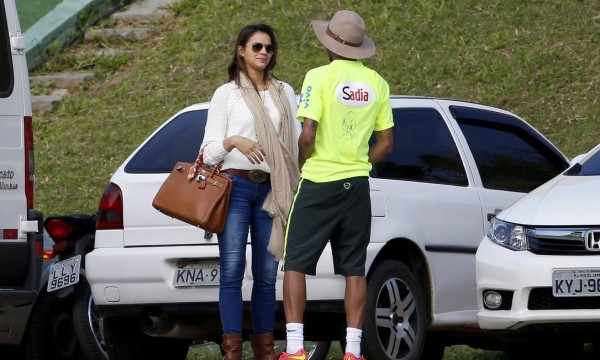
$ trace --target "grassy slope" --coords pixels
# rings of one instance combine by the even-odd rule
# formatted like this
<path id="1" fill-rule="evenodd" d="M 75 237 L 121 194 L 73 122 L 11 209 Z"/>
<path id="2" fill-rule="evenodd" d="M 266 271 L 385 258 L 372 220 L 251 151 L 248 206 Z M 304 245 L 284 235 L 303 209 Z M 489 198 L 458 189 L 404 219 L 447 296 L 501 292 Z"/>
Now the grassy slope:
<path id="1" fill-rule="evenodd" d="M 252 22 L 267 22 L 279 30 L 280 54 L 277 75 L 290 83 L 299 92 L 305 71 L 328 61 L 313 33 L 309 19 L 329 19 L 338 8 L 354 9 L 365 17 L 368 33 L 378 46 L 378 52 L 365 63 L 379 71 L 389 82 L 393 93 L 458 98 L 506 108 L 520 115 L 533 124 L 569 156 L 586 151 L 596 144 L 600 131 L 598 109 L 600 86 L 600 2 L 593 0 L 566 1 L 558 0 L 524 2 L 520 0 L 462 1 L 422 0 L 418 1 L 324 1 L 274 0 L 271 6 L 268 1 L 183 0 L 174 8 L 176 18 L 158 23 L 156 35 L 142 44 L 96 43 L 96 47 L 117 47 L 139 50 L 137 54 L 108 60 L 79 54 L 87 45 L 73 47 L 40 69 L 39 73 L 55 70 L 95 70 L 99 75 L 93 83 L 75 91 L 56 111 L 36 116 L 37 206 L 47 214 L 95 211 L 98 199 L 111 174 L 133 149 L 170 115 L 188 104 L 209 100 L 212 91 L 225 80 L 225 70 L 236 34 L 243 25 Z"/>

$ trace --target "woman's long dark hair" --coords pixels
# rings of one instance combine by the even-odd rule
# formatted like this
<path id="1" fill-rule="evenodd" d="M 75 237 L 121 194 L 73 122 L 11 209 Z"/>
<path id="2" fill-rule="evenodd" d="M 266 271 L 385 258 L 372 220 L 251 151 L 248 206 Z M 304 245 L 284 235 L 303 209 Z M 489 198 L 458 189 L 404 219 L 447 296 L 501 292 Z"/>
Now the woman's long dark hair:
<path id="1" fill-rule="evenodd" d="M 234 49 L 232 59 L 228 66 L 229 81 L 234 81 L 239 87 L 240 83 L 240 71 L 245 71 L 243 59 L 239 56 L 238 49 L 239 46 L 243 47 L 247 46 L 247 42 L 252 35 L 257 32 L 263 32 L 270 36 L 271 43 L 274 47 L 274 52 L 267 66 L 264 71 L 264 80 L 267 81 L 272 76 L 272 71 L 276 64 L 278 47 L 276 35 L 274 29 L 268 25 L 264 24 L 251 24 L 253 25 L 248 25 L 243 28 L 238 35 Z"/>

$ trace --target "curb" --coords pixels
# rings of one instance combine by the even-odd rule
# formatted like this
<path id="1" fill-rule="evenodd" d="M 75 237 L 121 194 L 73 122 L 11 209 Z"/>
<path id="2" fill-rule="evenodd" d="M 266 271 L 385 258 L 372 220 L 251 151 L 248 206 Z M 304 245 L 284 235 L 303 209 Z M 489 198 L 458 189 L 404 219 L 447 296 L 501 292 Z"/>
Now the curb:
<path id="1" fill-rule="evenodd" d="M 61 49 L 67 46 L 80 36 L 83 32 L 85 27 L 97 22 L 99 20 L 106 17 L 116 10 L 130 2 L 130 0 L 65 0 L 38 21 L 25 32 L 26 48 L 26 57 L 29 70 L 33 70 L 50 58 L 49 52 Z"/>

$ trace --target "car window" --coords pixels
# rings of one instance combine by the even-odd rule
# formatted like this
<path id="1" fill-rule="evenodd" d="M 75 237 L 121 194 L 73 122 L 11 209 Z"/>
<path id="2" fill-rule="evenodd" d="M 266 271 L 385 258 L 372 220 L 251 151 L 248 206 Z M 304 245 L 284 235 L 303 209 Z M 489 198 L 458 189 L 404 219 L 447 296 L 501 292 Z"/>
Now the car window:
<path id="1" fill-rule="evenodd" d="M 0 3 L 0 97 L 8 97 L 12 91 L 13 79 L 12 59 L 11 58 L 10 40 L 9 35 L 4 2 Z"/>
<path id="2" fill-rule="evenodd" d="M 582 165 L 578 164 L 572 167 L 565 175 L 591 176 L 600 175 L 600 151 L 598 151 L 591 157 Z"/>
<path id="3" fill-rule="evenodd" d="M 520 119 L 507 115 L 490 111 L 463 107 L 451 107 L 451 111 L 458 123 L 473 154 L 484 188 L 520 192 L 528 192 L 562 172 L 567 166 L 566 160 L 541 136 Z"/>
<path id="4" fill-rule="evenodd" d="M 132 158 L 125 167 L 125 172 L 130 173 L 169 173 L 177 162 L 194 162 L 197 156 L 204 134 L 207 112 L 206 110 L 198 110 L 183 113 L 179 115 L 163 127 L 147 142 L 143 146 Z"/>
<path id="5" fill-rule="evenodd" d="M 430 108 L 398 108 L 393 110 L 394 122 L 393 133 L 394 139 L 393 152 L 374 166 L 371 172 L 371 176 L 377 178 L 393 179 L 464 186 L 468 185 L 466 173 L 458 150 L 444 119 L 436 109 Z"/>

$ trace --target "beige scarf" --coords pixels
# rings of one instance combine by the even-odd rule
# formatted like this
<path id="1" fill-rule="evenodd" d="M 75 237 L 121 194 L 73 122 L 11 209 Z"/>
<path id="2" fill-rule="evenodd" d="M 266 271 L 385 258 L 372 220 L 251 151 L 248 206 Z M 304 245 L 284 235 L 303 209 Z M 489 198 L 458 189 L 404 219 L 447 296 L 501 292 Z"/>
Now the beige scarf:
<path id="1" fill-rule="evenodd" d="M 253 117 L 258 140 L 265 151 L 267 163 L 271 171 L 271 190 L 264 202 L 263 207 L 273 218 L 273 224 L 268 249 L 278 260 L 282 260 L 284 248 L 284 231 L 295 191 L 300 177 L 298 166 L 298 145 L 294 134 L 293 119 L 289 101 L 280 82 L 272 78 L 267 83 L 269 93 L 281 117 L 281 128 L 278 134 L 258 93 L 248 77 L 242 72 L 240 76 L 240 87 L 243 98 Z"/>

